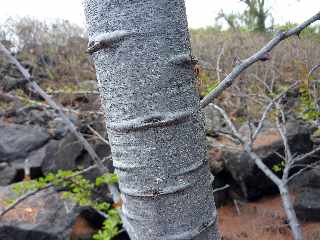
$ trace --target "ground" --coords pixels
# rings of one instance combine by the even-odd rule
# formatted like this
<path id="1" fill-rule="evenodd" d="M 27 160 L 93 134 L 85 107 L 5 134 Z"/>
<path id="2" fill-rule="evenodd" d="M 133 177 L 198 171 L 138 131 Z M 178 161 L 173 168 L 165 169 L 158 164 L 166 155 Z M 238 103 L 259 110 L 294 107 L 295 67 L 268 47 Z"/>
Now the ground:
<path id="1" fill-rule="evenodd" d="M 292 238 L 289 227 L 286 223 L 285 215 L 282 209 L 281 201 L 280 197 L 268 197 L 257 202 L 244 204 L 238 203 L 240 215 L 238 215 L 235 204 L 229 204 L 223 207 L 218 210 L 219 216 L 219 228 L 224 240 L 291 240 Z M 316 223 L 303 223 L 302 226 L 305 240 L 320 240 L 320 222 Z"/>

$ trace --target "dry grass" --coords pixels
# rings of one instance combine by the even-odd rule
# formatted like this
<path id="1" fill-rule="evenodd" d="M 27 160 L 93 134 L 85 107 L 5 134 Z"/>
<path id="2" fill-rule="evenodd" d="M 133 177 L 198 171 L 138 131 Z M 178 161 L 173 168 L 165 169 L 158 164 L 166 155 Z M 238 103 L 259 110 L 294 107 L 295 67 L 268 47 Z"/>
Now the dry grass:
<path id="1" fill-rule="evenodd" d="M 86 53 L 87 43 L 85 30 L 67 21 L 58 21 L 50 24 L 29 18 L 10 19 L 0 26 L 0 41 L 18 51 L 18 57 L 31 68 L 34 75 L 50 85 L 78 83 L 85 80 L 95 79 L 94 68 Z M 222 99 L 226 105 L 239 105 L 241 101 L 231 96 L 239 90 L 246 92 L 266 91 L 261 81 L 271 85 L 273 81 L 285 84 L 298 79 L 304 79 L 310 68 L 319 62 L 320 56 L 320 38 L 315 35 L 302 36 L 302 39 L 291 39 L 283 43 L 273 52 L 271 61 L 257 64 L 244 72 L 230 92 L 226 93 Z M 219 68 L 221 69 L 220 78 L 224 78 L 225 74 L 229 73 L 239 58 L 243 59 L 249 56 L 271 39 L 272 35 L 267 34 L 244 32 L 223 32 L 215 31 L 209 30 L 191 30 L 193 54 L 203 62 L 202 71 L 200 75 L 200 92 L 205 92 L 206 88 L 219 79 L 216 71 L 217 61 L 220 55 Z M 0 76 L 3 71 L 0 68 Z"/>
<path id="2" fill-rule="evenodd" d="M 0 25 L 0 39 L 4 44 L 17 52 L 19 60 L 23 62 L 31 71 L 34 77 L 43 84 L 54 86 L 58 84 L 64 85 L 67 83 L 71 86 L 76 83 L 86 80 L 95 79 L 94 67 L 90 62 L 86 53 L 87 43 L 86 34 L 84 30 L 78 26 L 74 25 L 67 21 L 57 21 L 53 23 L 46 23 L 28 17 L 14 20 L 9 18 L 3 25 Z M 5 73 L 5 69 L 0 69 L 0 76 Z"/>
<path id="3" fill-rule="evenodd" d="M 306 82 L 308 79 L 308 71 L 315 65 L 320 63 L 320 39 L 317 35 L 304 34 L 300 39 L 296 38 L 292 38 L 283 42 L 273 51 L 271 60 L 266 62 L 260 62 L 252 66 L 242 74 L 231 88 L 226 91 L 219 99 L 218 103 L 226 109 L 230 114 L 236 118 L 247 117 L 251 112 L 254 118 L 258 116 L 254 115 L 262 112 L 261 96 L 265 96 L 269 87 L 276 92 L 298 80 Z M 199 59 L 203 67 L 199 79 L 200 92 L 205 93 L 207 88 L 213 85 L 224 78 L 233 68 L 237 62 L 250 56 L 262 47 L 272 38 L 272 34 L 268 34 L 241 32 L 233 32 L 199 31 L 192 31 L 192 40 L 193 52 Z M 218 65 L 220 72 L 216 71 Z"/>

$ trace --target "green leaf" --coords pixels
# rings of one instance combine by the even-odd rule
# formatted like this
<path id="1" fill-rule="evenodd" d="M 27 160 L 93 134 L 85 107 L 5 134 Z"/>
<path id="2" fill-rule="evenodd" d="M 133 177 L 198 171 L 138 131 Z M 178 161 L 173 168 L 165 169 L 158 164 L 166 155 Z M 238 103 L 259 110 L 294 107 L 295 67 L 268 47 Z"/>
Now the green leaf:
<path id="1" fill-rule="evenodd" d="M 96 178 L 96 186 L 100 186 L 104 184 L 110 184 L 108 185 L 114 184 L 118 182 L 118 176 L 115 174 L 108 173 L 100 177 Z"/>

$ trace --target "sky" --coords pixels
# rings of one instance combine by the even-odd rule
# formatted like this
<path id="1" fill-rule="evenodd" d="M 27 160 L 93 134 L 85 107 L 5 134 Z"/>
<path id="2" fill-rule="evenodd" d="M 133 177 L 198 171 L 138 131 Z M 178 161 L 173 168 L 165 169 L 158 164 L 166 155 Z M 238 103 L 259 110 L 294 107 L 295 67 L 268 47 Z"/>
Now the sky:
<path id="1" fill-rule="evenodd" d="M 69 20 L 70 22 L 85 26 L 84 17 L 82 6 L 82 0 L 8 0 L 10 1 L 1 0 L 2 2 L 0 6 L 0 22 L 8 17 L 25 16 L 29 16 L 50 21 L 59 18 Z M 210 26 L 214 25 L 215 17 L 222 8 L 226 13 L 235 12 L 240 12 L 243 8 L 243 4 L 238 0 L 186 0 L 187 11 L 189 26 L 195 28 Z M 320 10 L 320 0 L 269 0 L 270 7 L 275 19 L 275 23 L 297 22 L 301 22 L 314 14 Z"/>

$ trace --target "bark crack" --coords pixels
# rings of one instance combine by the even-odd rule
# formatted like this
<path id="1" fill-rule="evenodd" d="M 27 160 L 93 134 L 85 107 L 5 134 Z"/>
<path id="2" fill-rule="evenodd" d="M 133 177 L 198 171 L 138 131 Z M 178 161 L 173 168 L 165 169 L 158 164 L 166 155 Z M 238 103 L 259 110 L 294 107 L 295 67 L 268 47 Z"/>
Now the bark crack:
<path id="1" fill-rule="evenodd" d="M 177 124 L 186 122 L 190 120 L 194 114 L 193 111 L 187 110 L 187 111 L 172 113 L 157 113 L 144 117 L 140 117 L 130 120 L 125 121 L 121 121 L 121 123 L 110 124 L 108 125 L 108 129 L 115 132 L 128 132 L 135 131 L 144 130 L 152 128 L 163 127 Z"/>

